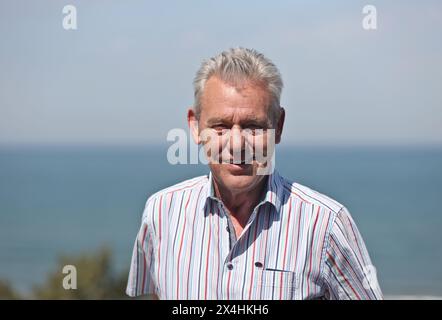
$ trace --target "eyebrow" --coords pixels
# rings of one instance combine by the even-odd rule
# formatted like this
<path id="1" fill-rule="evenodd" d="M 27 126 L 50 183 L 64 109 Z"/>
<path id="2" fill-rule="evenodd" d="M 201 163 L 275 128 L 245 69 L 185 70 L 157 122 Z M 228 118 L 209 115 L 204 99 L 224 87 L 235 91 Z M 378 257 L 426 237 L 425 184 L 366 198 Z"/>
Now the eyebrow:
<path id="1" fill-rule="evenodd" d="M 225 119 L 216 117 L 215 118 L 211 118 L 207 120 L 207 124 L 210 125 L 221 123 L 231 123 L 231 122 Z"/>
<path id="2" fill-rule="evenodd" d="M 251 117 L 241 122 L 241 125 L 245 125 L 244 124 L 248 125 L 253 124 L 262 126 L 266 126 L 270 124 L 270 123 L 269 119 L 263 120 L 256 117 Z M 215 117 L 207 120 L 207 125 L 222 124 L 232 124 L 232 122 L 223 118 L 219 117 Z"/>

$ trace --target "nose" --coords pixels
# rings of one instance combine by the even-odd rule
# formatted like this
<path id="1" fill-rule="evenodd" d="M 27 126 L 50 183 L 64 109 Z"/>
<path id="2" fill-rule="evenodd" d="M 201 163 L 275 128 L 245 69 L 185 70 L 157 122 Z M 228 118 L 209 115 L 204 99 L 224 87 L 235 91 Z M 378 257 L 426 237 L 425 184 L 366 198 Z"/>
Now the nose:
<path id="1" fill-rule="evenodd" d="M 236 126 L 233 126 L 231 130 L 230 141 L 230 145 L 231 153 L 233 157 L 233 162 L 236 163 L 241 163 L 242 161 L 242 156 L 245 146 L 245 139 L 243 136 L 240 128 Z"/>

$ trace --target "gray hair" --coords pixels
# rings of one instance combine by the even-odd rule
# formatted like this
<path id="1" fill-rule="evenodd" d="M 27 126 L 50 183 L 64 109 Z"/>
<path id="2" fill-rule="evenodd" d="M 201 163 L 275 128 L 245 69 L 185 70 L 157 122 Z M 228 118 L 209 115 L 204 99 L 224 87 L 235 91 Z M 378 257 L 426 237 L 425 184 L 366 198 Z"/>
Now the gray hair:
<path id="1" fill-rule="evenodd" d="M 252 81 L 265 84 L 271 97 L 271 106 L 273 110 L 273 116 L 278 115 L 280 111 L 280 99 L 283 83 L 281 75 L 276 66 L 267 58 L 256 50 L 238 47 L 240 48 L 232 48 L 217 55 L 203 62 L 194 79 L 194 105 L 196 117 L 199 118 L 201 110 L 201 98 L 206 82 L 210 77 L 215 76 L 226 82 L 236 85 L 245 81 Z"/>

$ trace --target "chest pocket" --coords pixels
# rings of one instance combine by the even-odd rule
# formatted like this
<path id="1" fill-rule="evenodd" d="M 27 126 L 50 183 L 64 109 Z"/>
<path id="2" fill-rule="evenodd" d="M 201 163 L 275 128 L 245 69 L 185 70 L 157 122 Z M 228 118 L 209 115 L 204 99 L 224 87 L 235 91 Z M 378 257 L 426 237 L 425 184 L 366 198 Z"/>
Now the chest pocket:
<path id="1" fill-rule="evenodd" d="M 265 269 L 260 272 L 258 279 L 257 288 L 259 292 L 260 299 L 265 300 L 291 300 L 295 298 L 295 294 L 297 286 L 297 277 L 296 273 L 290 271 L 286 271 L 269 269 Z"/>

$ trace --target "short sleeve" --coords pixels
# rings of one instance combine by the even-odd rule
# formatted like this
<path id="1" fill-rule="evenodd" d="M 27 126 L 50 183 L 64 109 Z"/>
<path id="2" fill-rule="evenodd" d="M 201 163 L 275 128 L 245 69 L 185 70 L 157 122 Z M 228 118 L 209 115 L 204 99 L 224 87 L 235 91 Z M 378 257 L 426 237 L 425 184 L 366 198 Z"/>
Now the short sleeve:
<path id="1" fill-rule="evenodd" d="M 155 284 L 152 277 L 154 262 L 153 237 L 151 230 L 148 223 L 149 210 L 151 209 L 148 201 L 145 208 L 141 225 L 134 245 L 126 292 L 127 295 L 133 297 L 143 295 L 155 294 Z"/>
<path id="2" fill-rule="evenodd" d="M 323 276 L 326 286 L 326 295 L 328 299 L 349 300 L 371 300 L 384 299 L 378 283 L 376 269 L 372 263 L 361 235 L 355 223 L 347 209 L 343 207 L 336 216 L 330 231 L 325 255 Z"/>

